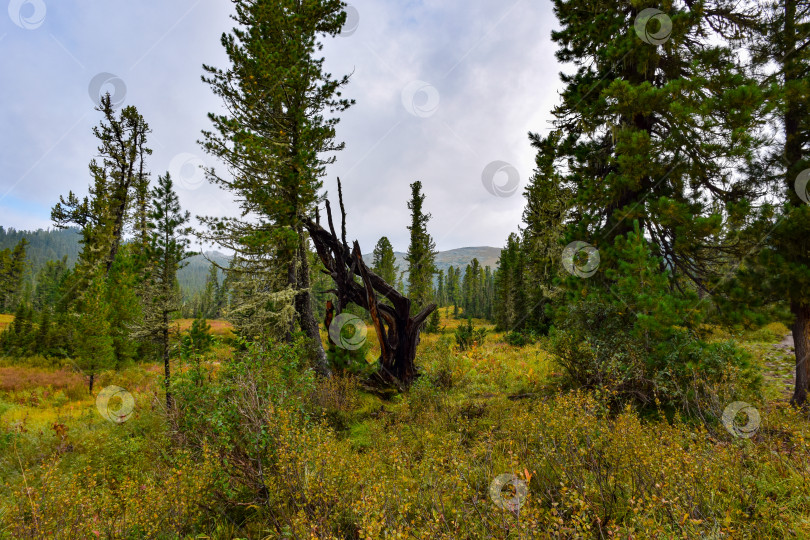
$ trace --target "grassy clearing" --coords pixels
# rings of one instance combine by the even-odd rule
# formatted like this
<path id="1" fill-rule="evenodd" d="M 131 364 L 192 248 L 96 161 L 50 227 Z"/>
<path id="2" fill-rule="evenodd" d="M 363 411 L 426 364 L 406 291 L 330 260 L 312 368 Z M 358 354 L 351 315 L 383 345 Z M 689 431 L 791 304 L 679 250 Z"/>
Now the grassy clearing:
<path id="1" fill-rule="evenodd" d="M 387 401 L 363 390 L 354 378 L 340 377 L 318 382 L 302 400 L 317 420 L 303 425 L 292 412 L 280 408 L 260 411 L 276 447 L 264 458 L 269 497 L 262 503 L 245 504 L 236 511 L 223 509 L 213 495 L 220 490 L 224 466 L 211 451 L 190 455 L 169 442 L 158 365 L 144 365 L 100 376 L 98 389 L 113 383 L 132 392 L 136 406 L 133 418 L 122 425 L 103 420 L 85 386 L 71 372 L 14 366 L 0 370 L 12 382 L 0 387 L 0 516 L 0 538 L 156 537 L 189 539 L 200 533 L 216 538 L 649 538 L 757 538 L 810 537 L 810 420 L 786 406 L 779 389 L 785 380 L 770 377 L 763 397 L 751 402 L 760 412 L 761 426 L 751 439 L 735 438 L 716 422 L 679 417 L 668 412 L 609 411 L 602 396 L 585 392 L 559 392 L 557 367 L 543 342 L 521 348 L 504 344 L 501 335 L 490 333 L 483 345 L 464 352 L 455 351 L 451 329 L 461 322 L 444 317 L 445 333 L 423 336 L 418 359 L 423 375 L 410 392 Z M 745 336 L 744 345 L 766 373 L 783 327 Z M 526 489 L 516 500 L 512 487 L 493 500 L 490 486 L 504 473 Z M 213 378 L 230 353 L 222 345 L 209 355 L 204 367 Z"/>
<path id="2" fill-rule="evenodd" d="M 0 314 L 0 332 L 4 331 L 6 327 L 7 327 L 12 323 L 14 319 L 14 315 L 4 314 Z"/>
<path id="3" fill-rule="evenodd" d="M 208 320 L 207 322 L 211 328 L 210 333 L 213 335 L 218 337 L 229 338 L 234 336 L 233 331 L 233 327 L 229 322 L 222 320 Z M 178 334 L 189 330 L 193 323 L 194 319 L 178 319 L 173 321 L 172 328 L 174 332 Z"/>

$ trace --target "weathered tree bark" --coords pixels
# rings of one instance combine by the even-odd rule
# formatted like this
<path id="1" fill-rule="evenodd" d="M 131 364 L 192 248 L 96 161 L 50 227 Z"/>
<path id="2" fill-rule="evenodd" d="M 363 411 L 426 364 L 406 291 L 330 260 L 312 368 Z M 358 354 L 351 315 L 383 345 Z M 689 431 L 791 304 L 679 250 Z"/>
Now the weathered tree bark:
<path id="1" fill-rule="evenodd" d="M 810 306 L 794 302 L 791 306 L 791 310 L 795 316 L 795 320 L 792 329 L 796 362 L 796 372 L 794 392 L 790 403 L 795 406 L 800 406 L 805 404 L 807 399 L 807 393 L 810 388 L 810 363 L 807 358 L 810 354 Z"/>
<path id="2" fill-rule="evenodd" d="M 794 406 L 801 406 L 806 403 L 808 388 L 810 381 L 810 365 L 808 365 L 808 354 L 810 354 L 810 306 L 804 300 L 794 295 L 791 301 L 791 311 L 795 318 L 792 330 L 796 364 L 796 376 L 794 392 L 791 402 Z M 801 106 L 796 94 L 788 93 L 785 99 L 784 127 L 787 193 L 793 193 L 793 182 L 802 167 L 802 145 L 800 124 Z M 803 67 L 795 54 L 800 40 L 797 33 L 796 18 L 797 4 L 796 0 L 786 0 L 784 4 L 784 27 L 783 36 L 785 47 L 782 63 L 785 87 L 801 80 Z M 800 206 L 805 203 L 794 196 L 790 202 Z"/>
<path id="3" fill-rule="evenodd" d="M 435 303 L 428 305 L 415 316 L 410 317 L 411 301 L 367 267 L 362 258 L 359 242 L 355 241 L 351 251 L 345 240 L 345 213 L 341 207 L 342 233 L 340 239 L 335 231 L 330 204 L 326 201 L 329 231 L 325 230 L 319 223 L 306 218 L 304 223 L 329 276 L 335 281 L 337 301 L 336 311 L 340 314 L 351 302 L 369 311 L 381 349 L 378 377 L 383 381 L 404 388 L 409 386 L 417 377 L 415 362 L 416 351 L 422 326 L 429 315 L 436 307 Z M 392 305 L 380 303 L 377 298 L 378 293 L 388 299 Z M 362 284 L 355 279 L 360 276 Z M 338 179 L 339 193 L 341 188 Z"/>
<path id="4" fill-rule="evenodd" d="M 303 227 L 300 227 L 299 234 L 298 256 L 300 263 L 297 269 L 297 288 L 300 292 L 295 299 L 295 306 L 301 328 L 309 339 L 312 345 L 315 356 L 316 369 L 320 375 L 328 376 L 331 372 L 323 345 L 320 336 L 318 325 L 313 313 L 311 301 L 308 253 L 303 232 Z"/>
<path id="5" fill-rule="evenodd" d="M 331 336 L 328 332 L 328 330 L 334 318 L 334 308 L 333 304 L 331 300 L 327 300 L 326 307 L 326 312 L 324 320 L 324 326 L 327 330 L 327 334 L 328 340 L 331 344 L 335 344 Z"/>

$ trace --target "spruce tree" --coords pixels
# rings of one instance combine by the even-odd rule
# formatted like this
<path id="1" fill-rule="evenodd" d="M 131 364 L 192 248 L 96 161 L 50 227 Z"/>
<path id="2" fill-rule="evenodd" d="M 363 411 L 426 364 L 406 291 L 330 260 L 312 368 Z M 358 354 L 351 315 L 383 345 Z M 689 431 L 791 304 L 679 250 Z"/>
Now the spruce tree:
<path id="1" fill-rule="evenodd" d="M 735 49 L 736 40 L 745 36 L 756 21 L 746 6 L 715 0 L 706 3 L 676 2 L 662 5 L 661 16 L 651 18 L 642 10 L 659 5 L 655 2 L 588 0 L 554 0 L 554 10 L 561 28 L 552 32 L 559 61 L 575 65 L 575 74 L 564 74 L 561 102 L 554 110 L 554 130 L 546 137 L 534 136 L 540 165 L 552 162 L 564 186 L 576 193 L 567 212 L 571 219 L 566 241 L 581 240 L 596 245 L 601 252 L 602 270 L 615 266 L 614 240 L 631 232 L 635 220 L 669 269 L 674 284 L 685 279 L 706 290 L 720 262 L 739 253 L 740 243 L 729 232 L 737 228 L 747 215 L 749 202 L 756 194 L 756 186 L 733 173 L 752 159 L 759 142 L 756 135 L 763 94 Z M 607 274 L 603 270 L 594 279 L 603 279 Z"/>
<path id="2" fill-rule="evenodd" d="M 526 289 L 523 277 L 525 269 L 522 248 L 518 234 L 510 234 L 506 246 L 501 253 L 498 270 L 495 275 L 495 298 L 494 317 L 498 328 L 510 331 L 522 331 L 527 324 L 526 309 Z"/>
<path id="3" fill-rule="evenodd" d="M 408 265 L 408 295 L 413 303 L 411 308 L 412 314 L 416 314 L 423 308 L 432 302 L 433 294 L 433 275 L 436 271 L 435 264 L 435 244 L 431 236 L 427 231 L 427 224 L 432 215 L 423 211 L 425 196 L 422 192 L 422 184 L 419 180 L 411 184 L 411 198 L 407 205 L 411 212 L 411 224 L 408 228 L 410 232 L 410 242 L 406 258 Z"/>
<path id="4" fill-rule="evenodd" d="M 562 268 L 563 241 L 572 207 L 576 186 L 572 179 L 566 179 L 556 170 L 553 149 L 559 141 L 559 133 L 545 140 L 535 135 L 530 136 L 532 146 L 537 150 L 535 170 L 524 192 L 526 203 L 522 217 L 524 225 L 520 238 L 515 240 L 520 246 L 515 245 L 513 274 L 514 279 L 522 281 L 525 287 L 519 292 L 516 288 L 514 294 L 523 294 L 521 312 L 509 323 L 516 328 L 525 328 L 536 333 L 545 334 L 551 326 L 551 311 L 562 299 L 562 291 L 557 282 Z"/>
<path id="5" fill-rule="evenodd" d="M 42 310 L 41 313 L 36 335 L 35 344 L 36 352 L 45 356 L 49 355 L 51 346 L 51 311 L 49 307 Z"/>
<path id="6" fill-rule="evenodd" d="M 441 330 L 441 321 L 438 307 L 431 314 L 425 327 L 425 332 L 430 333 L 439 333 Z"/>
<path id="7" fill-rule="evenodd" d="M 334 139 L 338 115 L 352 104 L 342 97 L 340 90 L 348 81 L 348 77 L 335 78 L 323 70 L 324 59 L 317 56 L 322 48 L 321 38 L 338 34 L 347 18 L 341 0 L 235 0 L 233 20 L 238 24 L 231 32 L 223 35 L 221 41 L 230 62 L 227 70 L 205 65 L 204 80 L 223 101 L 227 114 L 208 114 L 214 130 L 204 131 L 201 143 L 206 151 L 223 161 L 231 174 L 223 176 L 210 169 L 208 178 L 231 193 L 240 203 L 243 216 L 250 215 L 251 219 L 204 219 L 210 230 L 203 236 L 239 253 L 245 277 L 239 282 L 251 300 L 239 308 L 245 316 L 267 318 L 248 325 L 254 330 L 265 332 L 282 324 L 285 337 L 290 341 L 297 326 L 311 339 L 320 371 L 328 370 L 317 323 L 312 312 L 310 293 L 309 249 L 300 218 L 313 214 L 326 167 L 336 159 L 332 153 L 344 147 Z M 237 293 L 235 297 L 247 301 L 247 296 Z"/>
<path id="8" fill-rule="evenodd" d="M 33 297 L 33 304 L 34 308 L 41 311 L 47 308 L 55 308 L 59 302 L 65 282 L 68 278 L 69 273 L 66 255 L 61 260 L 49 261 L 37 272 Z"/>
<path id="9" fill-rule="evenodd" d="M 452 266 L 448 268 L 447 281 L 447 292 L 448 304 L 453 304 L 453 313 L 454 317 L 457 317 L 459 313 L 460 293 L 460 286 L 459 282 L 460 276 L 460 269 Z"/>
<path id="10" fill-rule="evenodd" d="M 200 297 L 200 302 L 198 307 L 199 315 L 208 318 L 216 319 L 219 315 L 219 303 L 221 296 L 219 278 L 219 268 L 212 263 L 209 269 L 209 274 L 206 280 L 205 287 Z"/>
<path id="11" fill-rule="evenodd" d="M 373 271 L 388 283 L 395 284 L 399 273 L 399 267 L 396 263 L 396 259 L 393 248 L 388 238 L 383 235 L 377 243 L 373 251 L 372 271 Z"/>
<path id="12" fill-rule="evenodd" d="M 777 302 L 786 303 L 793 317 L 792 330 L 796 370 L 794 392 L 791 401 L 794 405 L 806 404 L 810 383 L 810 302 L 806 296 L 810 284 L 810 173 L 810 70 L 810 5 L 799 0 L 778 0 L 765 5 L 758 39 L 753 49 L 755 65 L 763 67 L 776 66 L 775 70 L 763 77 L 762 86 L 767 89 L 774 112 L 771 119 L 776 132 L 781 133 L 770 149 L 751 170 L 751 181 L 763 182 L 771 200 L 761 206 L 753 223 L 746 230 L 746 243 L 760 247 L 755 257 L 743 260 L 735 280 L 723 285 L 731 302 L 725 307 L 743 316 L 755 309 Z"/>
<path id="13" fill-rule="evenodd" d="M 160 340 L 164 370 L 167 408 L 172 408 L 172 400 L 170 390 L 170 345 L 169 326 L 171 314 L 179 310 L 181 306 L 181 300 L 177 286 L 177 271 L 186 265 L 185 260 L 193 254 L 188 251 L 189 242 L 185 236 L 191 232 L 185 225 L 189 222 L 189 212 L 182 212 L 177 195 L 174 191 L 172 179 L 167 171 L 166 175 L 158 177 L 158 185 L 151 191 L 151 207 L 148 213 L 150 236 L 147 252 L 150 268 L 150 289 L 153 293 L 147 311 L 152 333 Z"/>
<path id="14" fill-rule="evenodd" d="M 114 343 L 110 327 L 110 307 L 107 301 L 107 290 L 106 280 L 102 272 L 97 272 L 95 276 L 91 277 L 79 301 L 78 307 L 80 316 L 76 319 L 73 327 L 74 337 L 74 361 L 76 365 L 88 378 L 88 385 L 89 391 L 92 395 L 96 375 L 100 372 L 114 366 L 115 358 Z"/>

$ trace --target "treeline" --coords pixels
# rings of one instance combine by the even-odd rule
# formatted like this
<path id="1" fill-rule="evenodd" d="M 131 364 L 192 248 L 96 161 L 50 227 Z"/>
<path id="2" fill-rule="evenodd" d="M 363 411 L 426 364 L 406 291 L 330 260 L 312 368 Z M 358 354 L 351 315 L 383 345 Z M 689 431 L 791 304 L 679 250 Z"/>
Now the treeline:
<path id="1" fill-rule="evenodd" d="M 49 262 L 66 258 L 68 267 L 72 268 L 77 261 L 81 248 L 81 234 L 78 228 L 72 227 L 62 230 L 56 228 L 49 230 L 19 230 L 0 226 L 0 251 L 14 248 L 21 240 L 26 239 L 26 259 L 24 285 L 33 288 L 38 272 Z M 190 304 L 197 302 L 195 298 L 205 289 L 210 271 L 211 261 L 222 267 L 228 267 L 230 258 L 215 251 L 195 255 L 187 259 L 187 265 L 178 271 L 178 280 L 185 303 Z M 225 272 L 220 270 L 220 282 Z M 192 308 L 184 308 L 184 313 L 188 313 Z M 130 237 L 124 241 L 131 241 Z"/>
<path id="2" fill-rule="evenodd" d="M 146 143 L 151 129 L 135 107 L 129 106 L 117 113 L 108 94 L 102 98 L 97 110 L 104 116 L 93 132 L 99 142 L 99 155 L 89 163 L 93 180 L 87 196 L 81 198 L 71 192 L 54 206 L 51 217 L 58 228 L 79 230 L 81 248 L 75 265 L 69 266 L 67 256 L 57 261 L 48 261 L 36 274 L 32 291 L 21 295 L 26 241 L 22 241 L 13 252 L 1 255 L 3 284 L 10 283 L 3 299 L 5 309 L 16 301 L 14 321 L 0 337 L 0 351 L 11 356 L 47 355 L 67 358 L 87 376 L 91 393 L 95 375 L 101 370 L 121 367 L 140 358 L 163 358 L 169 384 L 169 332 L 171 320 L 182 307 L 177 272 L 192 253 L 188 251 L 189 213 L 181 210 L 171 177 L 167 173 L 152 184 L 145 159 L 152 153 Z M 124 231 L 133 231 L 132 238 L 124 239 Z"/>
<path id="3" fill-rule="evenodd" d="M 429 289 L 431 293 L 421 293 L 422 302 L 418 305 L 424 307 L 429 300 L 439 307 L 453 306 L 453 316 L 467 318 L 493 319 L 495 278 L 497 271 L 493 273 L 489 266 L 482 267 L 476 257 L 465 268 L 450 266 L 445 274 L 444 270 L 437 270 L 424 264 L 409 265 L 408 272 L 409 278 L 412 273 L 422 273 L 421 283 L 427 284 L 422 286 Z M 389 283 L 398 283 L 399 277 L 402 273 L 396 263 L 392 245 L 387 237 L 382 237 L 375 246 L 373 254 L 372 269 Z M 410 289 L 399 283 L 400 290 L 413 296 Z M 414 251 L 409 247 L 409 253 Z"/>
<path id="4" fill-rule="evenodd" d="M 231 302 L 231 297 L 229 293 L 231 280 L 226 270 L 222 270 L 216 263 L 211 263 L 204 285 L 201 290 L 183 302 L 180 312 L 183 318 L 193 318 L 216 319 L 225 318 L 229 310 Z"/>
<path id="5" fill-rule="evenodd" d="M 5 228 L 0 225 L 0 250 L 12 249 L 22 241 L 26 240 L 26 279 L 32 286 L 37 273 L 49 262 L 67 258 L 67 264 L 72 267 L 78 259 L 80 248 L 80 231 L 76 228 L 46 230 L 40 229 L 33 231 L 18 230 L 13 228 Z"/>
<path id="6" fill-rule="evenodd" d="M 21 298 L 23 285 L 23 278 L 25 270 L 26 254 L 27 243 L 25 239 L 21 239 L 13 248 L 7 248 L 0 251 L 0 313 L 4 313 L 15 308 L 19 303 Z"/>

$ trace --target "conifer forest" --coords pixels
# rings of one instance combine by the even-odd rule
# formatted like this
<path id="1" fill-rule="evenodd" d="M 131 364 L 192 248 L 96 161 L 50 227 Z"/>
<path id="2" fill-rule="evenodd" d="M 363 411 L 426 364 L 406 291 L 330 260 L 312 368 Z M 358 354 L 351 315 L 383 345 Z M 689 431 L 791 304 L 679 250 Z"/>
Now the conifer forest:
<path id="1" fill-rule="evenodd" d="M 10 0 L 0 19 L 0 65 L 5 66 L 0 105 L 0 539 L 762 539 L 810 536 L 810 0 L 443 0 L 200 0 L 58 3 L 54 0 Z"/>

